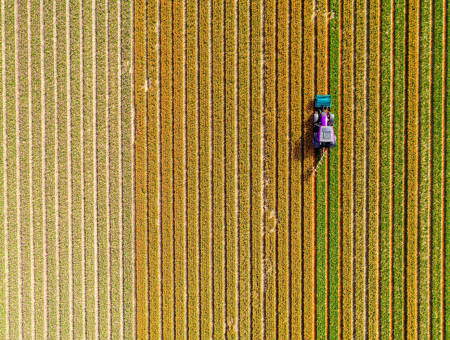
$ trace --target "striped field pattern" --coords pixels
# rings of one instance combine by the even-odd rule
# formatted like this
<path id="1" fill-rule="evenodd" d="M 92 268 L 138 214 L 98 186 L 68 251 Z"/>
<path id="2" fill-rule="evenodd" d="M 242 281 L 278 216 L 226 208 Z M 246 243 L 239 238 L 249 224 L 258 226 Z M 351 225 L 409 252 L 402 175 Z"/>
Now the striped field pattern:
<path id="1" fill-rule="evenodd" d="M 92 1 L 58 0 L 2 0 L 0 11 L 0 67 L 1 71 L 0 142 L 0 339 L 106 339 L 135 338 L 134 168 L 133 47 L 133 7 L 130 2 L 117 0 Z"/>
<path id="2" fill-rule="evenodd" d="M 136 197 L 137 335 L 139 339 L 175 338 L 358 339 L 445 339 L 450 331 L 449 269 L 450 157 L 448 69 L 449 3 L 444 0 L 323 0 L 309 1 L 295 0 L 153 1 L 135 0 Z M 315 93 L 332 95 L 338 146 L 314 169 L 316 160 L 312 146 L 312 102 Z"/>

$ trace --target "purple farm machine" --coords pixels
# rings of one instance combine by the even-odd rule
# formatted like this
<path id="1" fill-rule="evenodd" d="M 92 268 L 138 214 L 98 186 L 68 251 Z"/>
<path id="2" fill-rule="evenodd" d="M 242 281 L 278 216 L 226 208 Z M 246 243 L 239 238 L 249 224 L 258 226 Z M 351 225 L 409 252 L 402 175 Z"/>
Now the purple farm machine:
<path id="1" fill-rule="evenodd" d="M 313 137 L 314 147 L 319 155 L 322 156 L 328 149 L 336 146 L 336 138 L 333 127 L 334 121 L 334 114 L 330 113 L 331 101 L 331 95 L 315 95 L 314 111 L 314 116 Z"/>

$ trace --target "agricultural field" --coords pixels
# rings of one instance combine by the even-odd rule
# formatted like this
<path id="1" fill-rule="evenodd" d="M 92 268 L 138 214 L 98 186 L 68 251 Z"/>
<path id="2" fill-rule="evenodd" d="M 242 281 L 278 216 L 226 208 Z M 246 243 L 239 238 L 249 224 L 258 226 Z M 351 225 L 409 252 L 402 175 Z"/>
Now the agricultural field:
<path id="1" fill-rule="evenodd" d="M 135 339 L 135 255 L 134 188 L 133 27 L 133 5 L 129 2 L 114 1 L 1 0 L 0 5 L 0 238 L 0 339 Z"/>
<path id="2" fill-rule="evenodd" d="M 151 1 L 135 0 L 136 222 L 137 338 L 176 338 L 332 339 L 371 338 L 445 339 L 450 329 L 449 270 L 449 153 L 448 48 L 449 6 L 447 1 L 297 0 Z M 338 144 L 317 167 L 312 142 L 312 119 L 314 94 L 332 94 Z"/>
<path id="3" fill-rule="evenodd" d="M 216 0 L 133 0 L 0 0 L 0 339 L 226 339 L 352 339 L 447 339 L 450 331 L 450 239 L 450 120 L 448 48 L 450 20 L 450 4 L 444 0 Z M 319 163 L 312 144 L 313 102 L 314 94 L 332 94 L 337 144 Z"/>

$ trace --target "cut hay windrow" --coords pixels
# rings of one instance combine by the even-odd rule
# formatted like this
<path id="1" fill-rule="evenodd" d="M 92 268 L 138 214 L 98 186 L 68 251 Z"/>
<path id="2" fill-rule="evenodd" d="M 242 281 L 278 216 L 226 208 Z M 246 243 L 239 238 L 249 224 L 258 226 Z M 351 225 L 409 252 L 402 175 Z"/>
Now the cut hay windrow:
<path id="1" fill-rule="evenodd" d="M 264 106 L 264 166 L 264 222 L 263 226 L 264 238 L 263 281 L 264 289 L 264 336 L 267 338 L 275 338 L 277 333 L 277 296 L 276 277 L 277 273 L 276 246 L 277 220 L 278 216 L 276 196 L 277 175 L 276 170 L 277 157 L 276 150 L 277 137 L 276 126 L 276 16 L 276 2 L 272 0 L 264 3 Z"/>
<path id="2" fill-rule="evenodd" d="M 212 115 L 212 165 L 211 169 L 212 173 L 212 240 L 213 246 L 212 253 L 213 275 L 212 280 L 213 302 L 213 336 L 218 339 L 223 339 L 226 333 L 225 306 L 226 299 L 225 296 L 225 235 L 226 219 L 225 184 L 225 118 L 225 114 L 224 71 L 224 22 L 226 19 L 224 16 L 224 3 L 219 1 L 210 3 L 212 14 L 211 35 L 211 67 L 212 105 L 210 114 Z"/>
<path id="3" fill-rule="evenodd" d="M 198 19 L 197 17 L 198 1 L 191 1 L 186 4 L 186 53 L 185 57 L 186 73 L 185 91 L 186 95 L 186 162 L 187 169 L 186 190 L 187 197 L 186 198 L 187 258 L 187 322 L 188 332 L 187 337 L 193 339 L 200 338 L 200 315 L 199 300 L 202 293 L 200 292 L 199 261 L 200 248 L 199 227 L 199 209 L 198 205 L 199 195 L 199 179 L 198 175 L 199 167 L 199 144 L 198 140 L 199 136 L 199 125 L 197 109 L 199 101 L 198 94 L 198 42 L 197 31 Z"/>
<path id="4" fill-rule="evenodd" d="M 174 338 L 174 297 L 173 295 L 175 286 L 174 281 L 174 246 L 173 242 L 174 228 L 173 222 L 174 218 L 174 209 L 173 204 L 174 200 L 173 165 L 173 118 L 174 98 L 173 94 L 172 33 L 173 24 L 172 26 L 173 12 L 172 3 L 163 1 L 160 5 L 160 66 L 162 71 L 160 73 L 160 106 L 161 114 L 160 129 L 160 133 L 161 137 L 159 143 L 161 148 L 160 155 L 160 165 L 161 218 L 161 292 L 173 292 L 170 294 L 161 294 L 162 305 L 161 316 L 162 336 L 168 339 Z"/>
<path id="5" fill-rule="evenodd" d="M 290 291 L 289 273 L 290 269 L 289 257 L 290 253 L 289 241 L 290 231 L 290 209 L 291 205 L 290 198 L 289 182 L 290 178 L 289 155 L 290 138 L 289 127 L 290 129 L 289 120 L 290 115 L 289 104 L 289 9 L 289 3 L 286 1 L 277 3 L 276 18 L 276 27 L 277 31 L 276 38 L 277 50 L 276 59 L 276 105 L 276 133 L 277 137 L 276 158 L 276 182 L 277 186 L 276 203 L 276 269 L 277 290 L 276 294 L 277 302 L 277 338 L 288 338 L 290 333 L 289 321 L 290 309 L 290 303 L 289 299 Z"/>
<path id="6" fill-rule="evenodd" d="M 303 309 L 302 296 L 302 278 L 303 274 L 302 261 L 302 253 L 303 249 L 302 244 L 302 189 L 303 185 L 301 180 L 303 175 L 302 166 L 302 154 L 303 150 L 302 139 L 302 116 L 303 112 L 301 95 L 297 95 L 302 90 L 302 36 L 301 32 L 302 18 L 302 2 L 298 0 L 291 1 L 290 26 L 290 67 L 291 71 L 290 90 L 290 111 L 291 117 L 290 122 L 291 126 L 290 130 L 291 138 L 290 157 L 291 169 L 290 185 L 291 191 L 291 208 L 290 213 L 291 219 L 290 234 L 290 247 L 291 251 L 290 262 L 290 270 L 291 288 L 290 292 L 291 312 L 291 337 L 294 339 L 301 339 L 302 335 L 302 313 Z"/>
<path id="7" fill-rule="evenodd" d="M 393 327 L 392 333 L 395 338 L 403 336 L 405 327 L 405 275 L 405 235 L 406 231 L 405 220 L 405 206 L 404 202 L 405 196 L 405 117 L 406 105 L 405 98 L 406 94 L 405 89 L 406 40 L 405 9 L 405 1 L 402 0 L 395 3 L 394 10 L 395 23 L 394 24 L 394 42 L 393 46 L 394 50 L 394 85 L 394 113 L 393 168 L 393 237 L 393 267 L 392 271 L 393 307 L 392 313 Z"/>
<path id="8" fill-rule="evenodd" d="M 238 235 L 237 216 L 239 212 L 238 199 L 238 192 L 239 188 L 237 172 L 238 168 L 237 159 L 238 155 L 237 144 L 238 133 L 237 88 L 237 31 L 236 22 L 237 18 L 236 11 L 237 11 L 236 2 L 232 0 L 226 0 L 224 6 L 224 80 L 224 138 L 225 144 L 224 148 L 225 162 L 225 213 L 225 271 L 225 331 L 227 339 L 237 339 L 239 326 L 238 297 Z"/>
<path id="9" fill-rule="evenodd" d="M 354 50 L 353 70 L 354 74 L 354 84 L 355 88 L 354 92 L 353 117 L 354 125 L 352 165 L 354 167 L 353 174 L 353 198 L 354 202 L 353 209 L 354 213 L 353 220 L 353 255 L 354 259 L 353 264 L 354 332 L 355 338 L 363 338 L 367 332 L 367 312 L 366 295 L 367 283 L 366 272 L 367 260 L 366 253 L 371 245 L 367 245 L 367 233 L 368 229 L 367 220 L 367 162 L 368 158 L 367 149 L 367 140 L 368 130 L 367 121 L 368 109 L 367 104 L 368 100 L 367 93 L 367 57 L 368 59 L 367 51 L 367 17 L 364 15 L 367 9 L 367 0 L 357 0 L 354 9 Z"/>
<path id="10" fill-rule="evenodd" d="M 237 10 L 240 15 L 236 18 L 238 27 L 237 38 L 238 45 L 236 57 L 237 59 L 237 73 L 236 86 L 238 87 L 237 100 L 237 123 L 238 133 L 237 140 L 238 152 L 237 156 L 238 162 L 238 219 L 237 230 L 238 246 L 237 250 L 238 254 L 238 278 L 237 300 L 238 302 L 238 320 L 235 322 L 237 335 L 242 338 L 250 338 L 252 330 L 252 293 L 251 289 L 252 275 L 251 215 L 252 201 L 251 196 L 253 191 L 251 180 L 251 151 L 252 141 L 251 139 L 252 123 L 250 119 L 252 117 L 250 91 L 250 56 L 250 3 L 246 0 L 239 0 Z M 254 204 L 258 204 L 257 200 Z"/>
<path id="11" fill-rule="evenodd" d="M 444 274 L 442 270 L 444 260 L 442 256 L 444 250 L 442 234 L 445 228 L 444 206 L 445 198 L 444 186 L 445 180 L 444 165 L 445 159 L 444 151 L 446 150 L 445 146 L 444 127 L 446 123 L 444 116 L 444 70 L 445 66 L 444 61 L 444 26 L 445 28 L 444 15 L 445 5 L 443 1 L 434 1 L 433 7 L 432 68 L 432 94 L 433 112 L 441 113 L 443 114 L 432 114 L 432 165 L 431 184 L 432 182 L 431 228 L 431 280 L 430 284 L 431 296 L 431 337 L 441 338 L 443 335 L 443 324 L 442 320 L 444 307 L 443 302 L 442 279 Z"/>
<path id="12" fill-rule="evenodd" d="M 431 338 L 431 297 L 430 286 L 431 279 L 430 275 L 431 271 L 430 263 L 431 257 L 431 180 L 431 156 L 432 152 L 431 145 L 431 112 L 432 104 L 431 100 L 432 96 L 432 57 L 431 53 L 432 29 L 432 2 L 428 1 L 424 1 L 421 5 L 420 50 L 420 92 L 419 96 L 420 100 L 420 128 L 419 135 L 420 141 L 419 176 L 419 230 L 419 279 L 419 307 L 418 311 L 419 325 L 418 331 L 421 336 Z"/>
<path id="13" fill-rule="evenodd" d="M 210 27 L 212 18 L 211 19 L 209 4 L 205 1 L 199 1 L 198 18 L 199 60 L 199 115 L 199 182 L 200 237 L 200 336 L 207 339 L 212 337 L 212 325 L 213 321 L 212 302 L 212 238 L 211 207 L 212 209 L 211 173 L 210 169 L 212 161 L 212 125 L 210 112 L 211 102 L 211 86 L 210 82 L 211 74 L 210 63 L 211 37 Z"/>
<path id="14" fill-rule="evenodd" d="M 393 227 L 392 204 L 393 192 L 392 187 L 393 179 L 392 175 L 393 171 L 392 156 L 393 158 L 393 104 L 393 75 L 391 71 L 393 68 L 393 44 L 393 24 L 392 20 L 393 8 L 390 0 L 383 0 L 381 4 L 381 82 L 381 94 L 380 102 L 381 106 L 380 129 L 380 199 L 380 276 L 379 284 L 380 298 L 379 312 L 380 318 L 380 337 L 384 339 L 388 338 L 391 334 L 392 326 L 392 300 L 393 292 L 391 291 L 392 285 L 392 233 Z"/>
<path id="15" fill-rule="evenodd" d="M 353 37 L 354 17 L 354 12 L 353 5 L 349 3 L 344 3 L 342 7 L 342 36 L 347 38 L 341 40 L 342 56 L 342 64 L 341 97 L 343 107 L 341 113 L 342 117 L 341 138 L 342 159 L 341 168 L 342 187 L 341 188 L 342 201 L 341 254 L 341 298 L 340 305 L 341 311 L 340 326 L 341 332 L 340 337 L 347 338 L 352 338 L 354 335 L 354 330 L 353 321 L 355 318 L 353 311 L 354 295 L 354 279 L 353 275 L 354 263 L 353 225 L 354 221 L 353 210 L 354 206 L 353 201 L 353 182 L 354 176 L 353 172 L 354 108 L 354 70 L 353 39 L 348 37 Z"/>
<path id="16" fill-rule="evenodd" d="M 173 40 L 172 44 L 173 52 L 172 60 L 173 74 L 173 137 L 173 172 L 174 236 L 173 240 L 174 258 L 174 292 L 174 338 L 179 339 L 185 338 L 186 334 L 186 264 L 187 260 L 186 253 L 186 239 L 185 218 L 186 214 L 185 185 L 186 181 L 185 174 L 186 169 L 185 150 L 186 137 L 185 124 L 185 93 L 184 89 L 185 79 L 184 55 L 185 51 L 185 29 L 184 6 L 181 1 L 175 1 L 172 8 L 173 14 Z"/>
<path id="17" fill-rule="evenodd" d="M 310 142 L 313 138 L 311 126 L 311 119 L 313 112 L 313 99 L 315 94 L 315 44 L 312 42 L 303 44 L 303 89 L 302 93 L 303 99 L 302 117 L 303 137 L 303 153 L 302 157 L 303 165 L 303 254 L 303 334 L 304 339 L 312 339 L 316 337 L 315 286 L 315 224 L 315 182 L 314 177 L 311 172 L 314 166 L 315 158 L 313 146 Z M 313 18 L 315 15 L 315 9 L 312 2 L 306 2 L 303 8 L 303 41 L 306 42 L 309 37 L 314 37 L 315 27 Z"/>
<path id="18" fill-rule="evenodd" d="M 250 97 L 251 115 L 251 174 L 251 226 L 251 300 L 252 304 L 251 315 L 251 323 L 250 334 L 253 339 L 259 339 L 263 337 L 264 327 L 264 292 L 265 288 L 264 281 L 264 241 L 265 223 L 264 219 L 265 209 L 263 205 L 265 196 L 264 185 L 265 178 L 263 161 L 265 156 L 264 151 L 264 109 L 263 102 L 264 96 L 263 79 L 263 15 L 262 11 L 263 7 L 263 0 L 257 0 L 250 3 L 250 9 L 251 15 L 250 19 L 251 25 L 250 29 L 251 33 L 250 40 L 250 88 L 251 93 Z"/>
<path id="19" fill-rule="evenodd" d="M 379 243 L 380 223 L 379 201 L 380 199 L 380 127 L 380 80 L 380 52 L 381 44 L 380 5 L 378 1 L 370 0 L 367 5 L 370 7 L 368 26 L 368 39 L 366 47 L 368 62 L 367 77 L 366 84 L 368 85 L 366 115 L 366 127 L 368 131 L 367 138 L 367 173 L 366 177 L 367 185 L 366 191 L 367 215 L 366 254 L 367 258 L 365 270 L 366 272 L 367 291 L 366 296 L 366 311 L 367 333 L 369 338 L 380 338 L 380 306 L 379 302 L 380 298 L 379 292 L 380 276 L 380 241 Z"/>

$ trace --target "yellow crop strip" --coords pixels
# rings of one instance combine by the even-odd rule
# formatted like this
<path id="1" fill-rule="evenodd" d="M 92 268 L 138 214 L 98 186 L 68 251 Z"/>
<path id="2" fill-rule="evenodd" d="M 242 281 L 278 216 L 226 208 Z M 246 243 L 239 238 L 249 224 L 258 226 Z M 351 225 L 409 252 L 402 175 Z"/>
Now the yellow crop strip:
<path id="1" fill-rule="evenodd" d="M 419 87 L 419 18 L 420 12 L 419 1 L 411 1 L 408 5 L 408 31 L 408 48 L 407 107 L 406 123 L 407 151 L 407 155 L 406 159 L 407 163 L 406 188 L 408 203 L 406 213 L 407 218 L 406 225 L 406 280 L 406 336 L 413 339 L 418 338 L 418 214 L 418 188 L 419 180 L 418 176 L 419 170 Z"/>
<path id="2" fill-rule="evenodd" d="M 353 102 L 354 91 L 353 62 L 353 46 L 351 37 L 353 37 L 353 5 L 345 1 L 342 8 L 342 57 L 342 129 L 342 134 L 340 147 L 342 151 L 341 176 L 342 180 L 342 187 L 341 191 L 342 199 L 341 254 L 341 325 L 341 332 L 340 336 L 344 338 L 352 338 L 354 334 L 353 322 L 354 318 L 353 309 L 353 260 L 354 256 L 353 243 L 353 184 L 353 144 L 354 118 L 353 113 L 354 109 Z"/>
<path id="3" fill-rule="evenodd" d="M 250 83 L 251 93 L 250 97 L 251 115 L 251 135 L 250 139 L 251 147 L 251 210 L 250 214 L 251 222 L 250 226 L 251 246 L 251 321 L 250 335 L 252 339 L 259 339 L 263 337 L 264 327 L 264 264 L 263 257 L 264 219 L 264 192 L 263 188 L 264 184 L 263 145 L 264 145 L 263 136 L 264 131 L 263 122 L 264 117 L 263 110 L 263 89 L 262 82 L 264 81 L 262 64 L 263 40 L 263 25 L 262 0 L 257 0 L 250 3 L 251 20 L 250 51 Z"/>
<path id="4" fill-rule="evenodd" d="M 199 143 L 199 177 L 200 239 L 200 336 L 206 339 L 211 338 L 213 317 L 212 310 L 212 238 L 211 207 L 212 209 L 211 173 L 210 169 L 212 156 L 211 151 L 211 145 L 212 141 L 211 136 L 211 114 L 210 110 L 211 98 L 211 85 L 209 81 L 211 76 L 209 51 L 211 47 L 210 40 L 211 35 L 210 28 L 211 21 L 210 10 L 210 4 L 206 1 L 199 1 L 198 18 L 199 62 Z"/>
<path id="5" fill-rule="evenodd" d="M 186 302 L 186 280 L 185 267 L 187 258 L 186 257 L 185 222 L 185 171 L 186 167 L 185 162 L 185 110 L 184 103 L 185 99 L 184 82 L 184 6 L 182 1 L 173 1 L 173 59 L 172 63 L 173 67 L 173 139 L 174 143 L 173 148 L 173 173 L 174 229 L 174 314 L 175 339 L 183 339 L 185 336 L 185 326 L 186 318 L 185 314 Z"/>
<path id="6" fill-rule="evenodd" d="M 315 205 L 315 182 L 312 170 L 315 164 L 315 156 L 313 146 L 311 142 L 313 138 L 311 123 L 313 111 L 313 100 L 315 93 L 315 67 L 314 63 L 315 43 L 311 42 L 303 44 L 303 89 L 302 93 L 304 101 L 303 102 L 302 122 L 303 130 L 303 169 L 304 173 L 303 180 L 303 270 L 303 335 L 305 339 L 313 339 L 316 335 L 315 306 L 316 301 L 315 296 Z M 313 3 L 308 2 L 304 4 L 303 13 L 303 37 L 314 37 L 315 14 Z"/>
<path id="7" fill-rule="evenodd" d="M 226 292 L 225 301 L 225 308 L 226 336 L 230 339 L 236 339 L 238 335 L 239 320 L 238 317 L 237 267 L 238 261 L 237 254 L 238 244 L 237 215 L 238 211 L 237 200 L 238 183 L 237 174 L 237 152 L 236 148 L 237 144 L 237 98 L 237 61 L 236 54 L 237 52 L 236 9 L 234 0 L 227 0 L 224 4 L 224 62 L 224 110 L 224 135 L 225 143 L 224 147 L 225 163 L 225 232 L 225 238 L 223 242 L 225 247 L 225 288 Z"/>
<path id="8" fill-rule="evenodd" d="M 147 262 L 148 270 L 147 278 L 148 299 L 153 302 L 147 305 L 147 302 L 141 306 L 149 308 L 144 311 L 144 315 L 148 320 L 148 335 L 150 339 L 160 337 L 161 325 L 161 299 L 160 295 L 161 287 L 161 237 L 162 233 L 160 221 L 160 176 L 159 171 L 160 167 L 159 160 L 160 147 L 159 128 L 160 111 L 159 96 L 159 85 L 158 64 L 160 60 L 158 53 L 159 36 L 160 32 L 158 22 L 159 18 L 158 7 L 156 1 L 147 2 L 145 17 L 147 26 L 146 40 L 147 48 L 139 53 L 146 53 L 147 58 L 146 65 L 142 65 L 143 69 L 139 72 L 144 72 L 146 67 L 147 72 L 146 74 L 147 78 L 142 81 L 140 91 L 146 90 L 147 107 L 146 116 L 146 136 L 147 176 L 146 189 L 148 193 L 146 212 L 148 210 L 148 223 L 145 230 L 148 241 L 148 247 L 142 249 L 143 253 L 143 257 Z M 138 28 L 144 32 L 144 27 Z M 141 21 L 140 26 L 146 23 Z M 142 61 L 136 60 L 136 64 Z M 137 318 L 142 318 L 139 314 Z"/>
<path id="9" fill-rule="evenodd" d="M 379 294 L 380 276 L 380 265 L 379 260 L 381 247 L 379 238 L 380 232 L 380 214 L 379 210 L 380 188 L 380 156 L 379 152 L 380 144 L 380 75 L 380 51 L 381 45 L 380 34 L 381 30 L 380 21 L 380 9 L 379 2 L 370 0 L 369 5 L 370 11 L 370 18 L 368 24 L 370 28 L 368 39 L 368 78 L 367 109 L 368 119 L 366 123 L 368 131 L 367 142 L 368 148 L 367 156 L 368 160 L 367 173 L 367 227 L 367 261 L 365 270 L 367 274 L 367 304 L 366 308 L 367 318 L 367 333 L 370 338 L 379 338 L 380 320 L 380 298 Z"/>
<path id="10" fill-rule="evenodd" d="M 264 317 L 265 325 L 264 329 L 266 338 L 275 338 L 277 330 L 276 316 L 276 277 L 277 273 L 276 252 L 277 215 L 276 198 L 276 97 L 276 25 L 276 1 L 267 1 L 264 5 L 264 103 L 264 158 L 264 256 L 263 264 L 264 270 L 263 278 L 264 290 Z"/>
<path id="11" fill-rule="evenodd" d="M 237 10 L 239 14 L 238 21 L 238 31 L 237 33 L 238 45 L 237 55 L 238 59 L 238 92 L 237 96 L 238 132 L 238 186 L 239 190 L 238 197 L 238 209 L 239 213 L 238 226 L 238 288 L 238 313 L 237 334 L 242 338 L 250 339 L 251 329 L 252 300 L 251 291 L 252 272 L 251 261 L 252 257 L 251 248 L 251 207 L 250 203 L 254 203 L 251 199 L 252 192 L 250 178 L 251 180 L 251 121 L 252 113 L 250 109 L 250 26 L 250 3 L 245 0 L 239 0 Z"/>
<path id="12" fill-rule="evenodd" d="M 213 334 L 215 338 L 221 339 L 225 337 L 226 326 L 225 313 L 225 247 L 224 243 L 225 233 L 225 165 L 224 167 L 225 150 L 224 109 L 225 111 L 224 82 L 224 13 L 223 2 L 215 2 L 213 1 L 211 5 L 212 15 L 212 40 L 211 61 L 212 72 L 211 76 L 212 96 L 212 127 L 212 194 L 213 200 L 212 205 L 212 209 L 213 275 Z"/>
<path id="13" fill-rule="evenodd" d="M 290 193 L 289 188 L 290 172 L 289 161 L 290 131 L 289 120 L 290 116 L 289 103 L 289 10 L 288 1 L 284 1 L 278 3 L 277 14 L 277 89 L 276 87 L 277 99 L 276 117 L 277 135 L 277 168 L 276 181 L 277 185 L 276 206 L 277 206 L 276 245 L 277 252 L 276 256 L 277 278 L 277 336 L 280 338 L 288 338 L 290 333 L 290 303 L 289 299 L 290 293 L 290 283 L 289 279 L 290 265 L 289 261 L 290 251 L 289 243 L 290 229 Z"/>
<path id="14" fill-rule="evenodd" d="M 187 173 L 186 186 L 187 202 L 186 204 L 187 214 L 187 302 L 188 338 L 199 338 L 200 309 L 199 298 L 200 300 L 199 271 L 200 262 L 199 256 L 200 252 L 199 247 L 199 210 L 198 206 L 199 194 L 199 166 L 199 145 L 198 141 L 199 135 L 199 127 L 198 114 L 197 110 L 199 101 L 198 94 L 198 35 L 197 31 L 198 23 L 198 1 L 188 1 L 186 5 L 186 79 L 186 155 Z"/>
<path id="15" fill-rule="evenodd" d="M 160 129 L 161 138 L 159 142 L 161 147 L 160 159 L 161 175 L 161 245 L 162 249 L 161 254 L 161 286 L 161 292 L 172 292 L 172 294 L 162 294 L 162 338 L 171 340 L 174 336 L 174 267 L 173 246 L 173 166 L 173 98 L 172 88 L 173 84 L 172 53 L 172 4 L 163 0 L 160 4 L 160 48 L 161 70 L 165 70 L 160 73 L 160 106 L 161 114 Z"/>
<path id="16" fill-rule="evenodd" d="M 354 140 L 352 153 L 353 171 L 354 178 L 353 183 L 354 207 L 353 232 L 354 248 L 353 252 L 354 260 L 353 266 L 354 284 L 354 334 L 357 339 L 363 337 L 366 332 L 366 303 L 365 299 L 366 283 L 366 251 L 368 246 L 366 243 L 366 234 L 367 230 L 366 219 L 366 200 L 367 196 L 366 179 L 367 169 L 366 165 L 367 155 L 366 132 L 367 100 L 366 85 L 367 79 L 366 56 L 367 50 L 366 43 L 367 39 L 366 6 L 366 0 L 357 0 L 355 8 L 355 25 L 353 33 L 355 37 L 354 54 L 354 83 L 355 87 L 354 96 L 354 112 L 353 116 L 354 124 Z M 346 110 L 351 108 L 349 107 L 343 109 Z"/>
<path id="17" fill-rule="evenodd" d="M 302 146 L 302 95 L 297 95 L 302 90 L 302 36 L 301 32 L 302 18 L 302 1 L 298 0 L 294 0 L 291 4 L 291 24 L 290 28 L 291 32 L 291 76 L 291 94 L 290 98 L 291 122 L 291 200 L 291 268 L 290 266 L 291 284 L 290 298 L 291 304 L 291 337 L 294 339 L 302 339 L 302 333 L 302 265 L 302 187 Z"/>
<path id="18" fill-rule="evenodd" d="M 136 311 L 137 317 L 137 337 L 141 339 L 147 339 L 149 317 L 148 310 L 149 292 L 148 288 L 149 280 L 148 274 L 147 249 L 148 245 L 147 241 L 148 237 L 147 222 L 147 155 L 146 151 L 147 143 L 147 132 L 145 84 L 146 78 L 146 74 L 145 55 L 146 51 L 145 30 L 145 22 L 146 8 L 143 1 L 138 0 L 135 4 L 135 34 L 134 38 L 135 48 L 135 76 L 134 74 L 135 88 L 136 132 L 135 142 L 136 152 L 135 166 L 136 176 L 136 283 L 137 307 Z M 152 307 L 156 305 L 156 299 L 153 299 Z"/>

